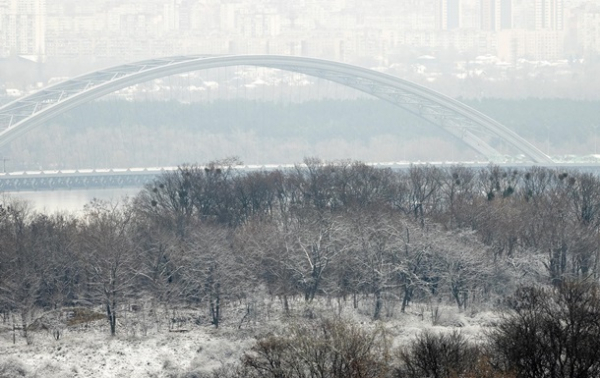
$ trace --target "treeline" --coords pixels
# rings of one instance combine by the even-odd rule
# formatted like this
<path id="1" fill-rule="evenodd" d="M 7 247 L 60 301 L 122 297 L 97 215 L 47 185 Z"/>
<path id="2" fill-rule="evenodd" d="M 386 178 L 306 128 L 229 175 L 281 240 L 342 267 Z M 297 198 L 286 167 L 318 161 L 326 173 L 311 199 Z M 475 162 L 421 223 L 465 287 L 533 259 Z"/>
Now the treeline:
<path id="1" fill-rule="evenodd" d="M 364 161 L 470 161 L 476 159 L 476 155 L 465 149 L 463 143 L 442 130 L 411 114 L 383 101 L 362 98 L 353 100 L 326 99 L 299 103 L 280 101 L 260 101 L 239 99 L 194 103 L 144 101 L 134 102 L 110 99 L 83 105 L 56 118 L 45 128 L 36 129 L 12 143 L 4 153 L 11 160 L 6 163 L 9 171 L 50 169 L 125 168 L 151 166 L 174 166 L 183 161 L 208 161 L 215 156 L 241 155 L 244 161 L 253 164 L 288 163 L 301 160 L 304 156 L 319 156 L 332 160 L 348 157 Z M 500 99 L 483 99 L 479 101 L 469 100 L 468 104 L 502 123 L 539 148 L 553 156 L 566 154 L 585 155 L 597 152 L 598 102 L 543 99 L 504 100 Z"/>
<path id="2" fill-rule="evenodd" d="M 291 102 L 285 97 L 277 100 L 223 99 L 206 102 L 183 103 L 178 101 L 130 101 L 111 99 L 89 103 L 74 109 L 58 117 L 54 122 L 73 133 L 80 132 L 82 128 L 120 128 L 129 125 L 142 125 L 152 131 L 167 126 L 181 132 L 192 132 L 200 130 L 207 132 L 234 132 L 238 130 L 251 130 L 261 137 L 289 138 L 302 137 L 312 143 L 322 138 L 330 138 L 341 134 L 364 139 L 375 133 L 402 133 L 408 138 L 435 133 L 438 129 L 419 118 L 389 103 L 375 99 L 366 98 L 349 100 L 326 99 L 301 102 Z"/>
<path id="3" fill-rule="evenodd" d="M 576 147 L 599 136 L 597 132 L 599 126 L 597 109 L 600 104 L 596 101 L 575 100 L 558 98 L 550 98 L 544 99 L 538 98 L 512 99 L 484 98 L 480 100 L 460 100 L 498 121 L 529 141 L 542 140 L 548 139 L 553 149 L 559 153 L 584 154 L 590 154 L 594 152 L 593 147 L 587 151 L 579 151 Z"/>
<path id="4" fill-rule="evenodd" d="M 396 310 L 404 311 L 415 302 L 453 303 L 462 311 L 475 304 L 497 303 L 523 285 L 548 285 L 560 288 L 566 281 L 597 279 L 599 271 L 600 181 L 594 174 L 574 171 L 565 172 L 539 167 L 524 169 L 413 166 L 405 170 L 380 169 L 360 163 L 343 162 L 326 164 L 314 158 L 290 170 L 254 171 L 234 170 L 235 160 L 217 162 L 204 166 L 181 166 L 177 171 L 163 174 L 127 203 L 118 205 L 96 201 L 88 205 L 83 216 L 30 213 L 23 204 L 7 201 L 0 210 L 0 305 L 7 321 L 9 314 L 19 314 L 25 331 L 35 309 L 53 309 L 78 305 L 103 307 L 113 334 L 117 332 L 117 321 L 123 304 L 144 301 L 167 308 L 184 304 L 208 314 L 215 327 L 228 317 L 229 303 L 248 304 L 258 297 L 281 301 L 283 311 L 289 310 L 291 300 L 333 299 L 359 307 L 368 306 L 374 319 L 387 317 Z"/>
<path id="5" fill-rule="evenodd" d="M 84 105 L 56 118 L 44 129 L 37 129 L 13 142 L 5 153 L 11 159 L 7 164 L 7 170 L 71 169 L 121 167 L 175 166 L 184 161 L 208 161 L 215 156 L 242 155 L 244 161 L 253 164 L 288 163 L 301 160 L 306 155 L 323 156 L 331 160 L 346 157 L 368 161 L 425 160 L 433 149 L 435 161 L 445 155 L 439 147 L 440 140 L 453 147 L 457 140 L 440 135 L 435 127 L 385 102 L 370 100 L 347 101 L 343 100 L 312 101 L 304 103 L 259 102 L 250 100 L 220 100 L 208 103 L 183 104 L 178 102 L 130 102 L 118 100 L 105 100 Z M 445 156 L 461 156 L 447 152 Z"/>
<path id="6" fill-rule="evenodd" d="M 266 101 L 239 99 L 194 103 L 146 101 L 132 102 L 121 100 L 109 100 L 90 103 L 77 108 L 57 118 L 55 122 L 73 133 L 79 132 L 83 128 L 119 128 L 123 125 L 142 125 L 154 130 L 166 125 L 176 125 L 177 130 L 186 131 L 201 129 L 206 132 L 252 130 L 262 137 L 302 137 L 313 143 L 322 138 L 344 135 L 364 140 L 375 134 L 402 134 L 406 139 L 439 134 L 439 128 L 387 102 L 369 98 L 359 98 L 350 100 L 322 99 L 298 103 L 278 101 Z M 565 149 L 567 143 L 575 142 L 581 143 L 596 135 L 599 125 L 597 121 L 599 102 L 563 99 L 543 99 L 537 98 L 515 99 L 484 98 L 479 100 L 463 99 L 459 100 L 493 118 L 528 140 L 549 138 L 554 147 Z"/>

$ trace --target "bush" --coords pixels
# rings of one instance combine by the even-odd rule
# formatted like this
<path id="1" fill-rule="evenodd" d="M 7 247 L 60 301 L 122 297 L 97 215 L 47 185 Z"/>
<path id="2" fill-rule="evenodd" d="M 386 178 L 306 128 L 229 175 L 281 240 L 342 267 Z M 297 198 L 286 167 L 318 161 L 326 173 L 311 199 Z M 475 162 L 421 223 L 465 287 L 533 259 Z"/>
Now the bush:
<path id="1" fill-rule="evenodd" d="M 379 378 L 386 377 L 389 370 L 387 347 L 382 332 L 367 332 L 354 325 L 349 325 L 340 321 L 324 320 L 314 327 L 309 324 L 292 326 L 288 336 L 271 336 L 259 341 L 243 359 L 244 376 L 255 377 L 292 378 L 320 377 L 327 378 Z"/>
<path id="2" fill-rule="evenodd" d="M 6 359 L 0 360 L 0 378 L 10 378 L 25 377 L 29 376 L 29 374 L 23 363 L 13 358 Z"/>
<path id="3" fill-rule="evenodd" d="M 435 334 L 425 331 L 407 347 L 399 350 L 399 358 L 401 365 L 397 370 L 396 375 L 399 378 L 445 378 L 462 377 L 469 373 L 476 371 L 481 355 L 480 349 L 476 346 L 468 342 L 466 338 L 456 331 L 450 334 Z"/>
<path id="4" fill-rule="evenodd" d="M 495 359 L 494 364 L 504 371 L 514 371 L 519 378 L 571 377 L 588 378 L 600 377 L 600 294 L 598 284 L 586 282 L 567 282 L 556 288 L 548 289 L 533 287 L 520 288 L 508 302 L 512 312 L 490 335 L 490 350 Z"/>

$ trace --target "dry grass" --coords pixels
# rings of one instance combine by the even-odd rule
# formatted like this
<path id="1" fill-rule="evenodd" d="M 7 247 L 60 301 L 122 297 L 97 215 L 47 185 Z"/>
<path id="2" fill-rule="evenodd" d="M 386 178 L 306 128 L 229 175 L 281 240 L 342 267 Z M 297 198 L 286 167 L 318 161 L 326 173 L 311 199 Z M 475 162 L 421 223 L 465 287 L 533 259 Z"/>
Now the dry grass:
<path id="1" fill-rule="evenodd" d="M 67 315 L 67 326 L 71 327 L 74 326 L 99 320 L 105 319 L 105 315 L 94 311 L 92 309 L 81 307 L 73 308 L 66 311 Z"/>

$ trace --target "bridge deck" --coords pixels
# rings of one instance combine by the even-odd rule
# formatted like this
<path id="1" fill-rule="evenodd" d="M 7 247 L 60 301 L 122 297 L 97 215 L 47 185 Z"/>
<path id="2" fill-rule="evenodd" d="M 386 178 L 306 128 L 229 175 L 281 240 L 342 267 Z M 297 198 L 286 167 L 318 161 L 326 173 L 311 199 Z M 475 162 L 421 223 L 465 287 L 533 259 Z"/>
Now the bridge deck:
<path id="1" fill-rule="evenodd" d="M 80 189 L 105 188 L 141 187 L 162 173 L 175 168 L 158 168 L 154 169 L 117 169 L 95 170 L 68 170 L 58 171 L 16 172 L 0 174 L 0 192 L 37 191 Z"/>
<path id="2" fill-rule="evenodd" d="M 141 187 L 163 173 L 176 171 L 178 167 L 156 167 L 154 168 L 103 169 L 69 170 L 47 171 L 35 171 L 0 173 L 0 192 L 41 191 L 81 189 Z M 292 165 L 257 165 L 255 166 L 245 166 L 237 168 L 243 170 L 272 170 L 292 167 Z"/>
<path id="3" fill-rule="evenodd" d="M 0 173 L 0 192 L 39 191 L 110 188 L 141 188 L 163 173 L 176 171 L 178 167 L 156 167 L 150 168 L 77 170 L 37 171 Z M 489 162 L 386 162 L 382 163 L 366 163 L 370 165 L 383 168 L 399 169 L 407 169 L 413 165 L 433 165 L 441 167 L 460 166 L 475 168 L 481 168 L 489 166 Z M 574 168 L 594 172 L 600 172 L 600 165 L 591 163 L 556 163 L 544 166 L 550 168 L 558 168 L 569 169 Z M 260 171 L 292 168 L 296 165 L 290 164 L 286 165 L 250 165 L 234 168 L 241 171 Z M 496 164 L 501 167 L 521 168 L 526 169 L 532 167 L 530 163 L 512 163 Z"/>

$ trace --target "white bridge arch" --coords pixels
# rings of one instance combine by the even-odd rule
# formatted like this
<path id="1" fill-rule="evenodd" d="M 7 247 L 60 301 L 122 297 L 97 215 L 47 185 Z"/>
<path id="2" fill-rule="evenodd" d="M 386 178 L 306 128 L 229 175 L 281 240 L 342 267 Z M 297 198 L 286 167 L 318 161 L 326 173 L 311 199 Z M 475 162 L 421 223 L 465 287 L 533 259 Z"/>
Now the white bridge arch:
<path id="1" fill-rule="evenodd" d="M 497 161 L 501 154 L 478 135 L 490 135 L 508 144 L 535 163 L 553 163 L 548 156 L 511 130 L 496 121 L 456 100 L 415 83 L 376 71 L 347 64 L 314 58 L 268 55 L 233 55 L 229 56 L 184 56 L 148 60 L 114 67 L 83 75 L 45 88 L 35 93 L 16 100 L 0 108 L 0 146 L 4 145 L 35 127 L 56 116 L 80 105 L 121 89 L 143 82 L 167 76 L 206 69 L 234 66 L 253 66 L 266 67 L 301 73 L 329 80 L 365 92 L 409 111 L 456 136 L 491 161 Z"/>

